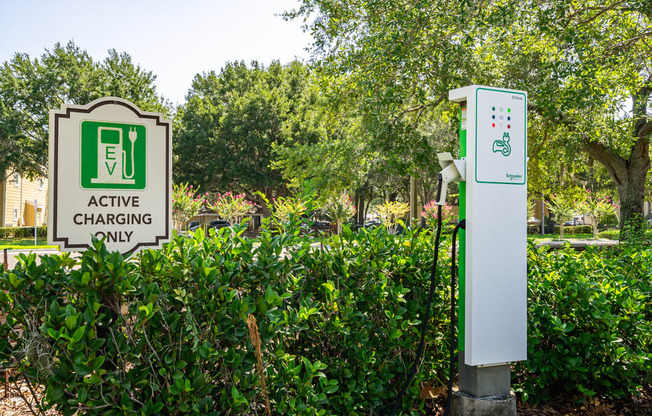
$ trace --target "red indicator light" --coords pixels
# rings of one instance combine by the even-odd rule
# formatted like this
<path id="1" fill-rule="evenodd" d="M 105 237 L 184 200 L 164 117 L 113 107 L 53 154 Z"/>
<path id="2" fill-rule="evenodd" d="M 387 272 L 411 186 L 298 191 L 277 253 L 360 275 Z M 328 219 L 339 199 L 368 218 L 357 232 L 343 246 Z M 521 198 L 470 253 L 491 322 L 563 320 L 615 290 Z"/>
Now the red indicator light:
<path id="1" fill-rule="evenodd" d="M 506 127 L 509 129 L 512 127 L 509 125 Z"/>
<path id="2" fill-rule="evenodd" d="M 495 127 L 495 123 L 492 123 L 492 127 Z"/>

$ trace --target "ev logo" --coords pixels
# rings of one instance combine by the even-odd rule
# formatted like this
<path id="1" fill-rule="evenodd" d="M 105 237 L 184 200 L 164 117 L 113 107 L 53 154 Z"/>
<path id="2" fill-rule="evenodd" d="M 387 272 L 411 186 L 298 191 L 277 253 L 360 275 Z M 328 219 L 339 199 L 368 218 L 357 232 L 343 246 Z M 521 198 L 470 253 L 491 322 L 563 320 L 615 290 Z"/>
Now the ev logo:
<path id="1" fill-rule="evenodd" d="M 494 140 L 492 149 L 493 153 L 500 153 L 506 157 L 511 154 L 510 137 L 508 132 L 504 132 L 502 140 Z"/>
<path id="2" fill-rule="evenodd" d="M 146 129 L 144 125 L 111 123 L 95 121 L 82 121 L 81 126 L 81 188 L 86 189 L 122 189 L 141 190 L 146 188 Z"/>

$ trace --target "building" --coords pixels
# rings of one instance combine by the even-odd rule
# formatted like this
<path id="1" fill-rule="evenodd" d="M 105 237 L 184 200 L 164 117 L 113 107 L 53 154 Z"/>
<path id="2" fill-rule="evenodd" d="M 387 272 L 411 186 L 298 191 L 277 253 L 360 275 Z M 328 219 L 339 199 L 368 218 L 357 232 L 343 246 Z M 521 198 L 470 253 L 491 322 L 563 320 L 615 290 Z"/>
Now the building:
<path id="1" fill-rule="evenodd" d="M 38 178 L 34 180 L 30 180 L 14 172 L 10 172 L 1 177 L 5 179 L 0 183 L 0 207 L 2 210 L 0 217 L 0 227 L 9 227 L 36 226 L 46 225 L 47 221 L 48 191 L 48 182 L 47 178 Z"/>

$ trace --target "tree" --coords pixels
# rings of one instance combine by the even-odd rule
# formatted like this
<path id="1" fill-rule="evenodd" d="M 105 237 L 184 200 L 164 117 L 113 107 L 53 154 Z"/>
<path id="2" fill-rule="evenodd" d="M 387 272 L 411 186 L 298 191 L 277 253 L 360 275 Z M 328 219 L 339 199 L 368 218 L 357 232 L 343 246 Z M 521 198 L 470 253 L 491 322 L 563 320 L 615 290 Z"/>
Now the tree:
<path id="1" fill-rule="evenodd" d="M 575 197 L 571 193 L 567 192 L 565 193 L 551 195 L 550 199 L 546 204 L 549 210 L 554 213 L 558 222 L 560 229 L 560 237 L 564 238 L 564 223 L 569 220 L 575 215 L 575 210 L 578 208 Z"/>
<path id="2" fill-rule="evenodd" d="M 169 108 L 157 94 L 154 83 L 156 76 L 133 63 L 129 54 L 109 50 L 109 55 L 103 62 L 94 62 L 87 52 L 70 41 L 65 47 L 58 43 L 50 50 L 46 50 L 40 59 L 32 59 L 26 54 L 17 53 L 0 67 L 0 162 L 0 172 L 11 170 L 30 176 L 45 176 L 47 170 L 49 109 L 59 109 L 63 103 L 83 105 L 105 96 L 114 96 L 130 100 L 146 111 L 169 112 Z"/>
<path id="3" fill-rule="evenodd" d="M 553 129 L 561 126 L 570 133 L 565 136 L 549 134 L 548 138 L 560 138 L 556 145 L 587 152 L 608 170 L 619 192 L 622 209 L 621 225 L 636 216 L 642 216 L 645 177 L 650 167 L 649 138 L 652 131 L 649 109 L 652 87 L 651 43 L 652 33 L 652 3 L 648 0 L 577 1 L 563 0 L 552 2 L 512 0 L 497 2 L 446 2 L 438 0 L 409 2 L 390 0 L 364 2 L 357 0 L 303 0 L 300 9 L 286 14 L 288 18 L 316 16 L 307 26 L 315 38 L 314 52 L 321 60 L 325 73 L 345 77 L 344 87 L 362 100 L 365 118 L 410 116 L 414 122 L 444 101 L 449 89 L 473 83 L 495 85 L 523 89 L 529 92 L 529 111 L 538 116 L 534 119 Z M 622 117 L 621 104 L 626 97 L 632 97 L 633 107 L 628 117 Z"/>
<path id="4" fill-rule="evenodd" d="M 175 144 L 175 175 L 180 180 L 195 183 L 212 192 L 223 191 L 235 191 L 245 193 L 249 199 L 256 200 L 266 209 L 264 201 L 254 195 L 262 191 L 268 199 L 287 193 L 286 184 L 279 172 L 271 169 L 274 145 L 287 142 L 303 143 L 314 141 L 313 126 L 309 110 L 314 94 L 309 85 L 309 69 L 297 61 L 283 66 L 276 61 L 266 68 L 253 61 L 249 69 L 244 63 L 228 63 L 218 75 L 213 71 L 195 77 L 185 105 L 179 109 L 179 127 Z"/>
<path id="5" fill-rule="evenodd" d="M 199 189 L 193 190 L 193 186 L 186 183 L 182 183 L 173 185 L 172 204 L 172 217 L 175 227 L 179 231 L 183 231 L 185 225 L 187 226 L 186 222 L 193 217 L 198 214 L 200 210 L 206 202 L 205 198 L 200 194 L 196 193 Z"/>
<path id="6" fill-rule="evenodd" d="M 621 229 L 626 224 L 642 225 L 645 180 L 650 167 L 649 141 L 652 130 L 648 107 L 652 93 L 652 4 L 648 1 L 590 1 L 579 3 L 566 0 L 544 7 L 536 7 L 539 2 L 523 2 L 513 16 L 515 22 L 507 27 L 497 29 L 488 56 L 508 56 L 516 58 L 504 62 L 502 80 L 512 79 L 531 91 L 531 111 L 541 115 L 548 123 L 563 127 L 569 134 L 556 141 L 556 145 L 583 150 L 607 169 L 618 191 L 621 204 Z M 622 107 L 629 98 L 633 104 L 631 110 Z M 523 67 L 534 69 L 529 73 L 524 73 Z"/>

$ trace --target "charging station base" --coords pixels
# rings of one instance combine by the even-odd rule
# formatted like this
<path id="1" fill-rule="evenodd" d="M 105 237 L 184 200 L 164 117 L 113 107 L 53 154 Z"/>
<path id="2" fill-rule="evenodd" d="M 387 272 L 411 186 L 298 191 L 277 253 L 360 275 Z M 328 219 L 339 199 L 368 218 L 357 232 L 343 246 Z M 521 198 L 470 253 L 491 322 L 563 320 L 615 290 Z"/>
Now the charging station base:
<path id="1" fill-rule="evenodd" d="M 454 391 L 451 403 L 451 416 L 516 416 L 516 398 L 514 394 L 510 394 L 505 396 L 495 396 L 475 397 L 459 391 Z"/>

